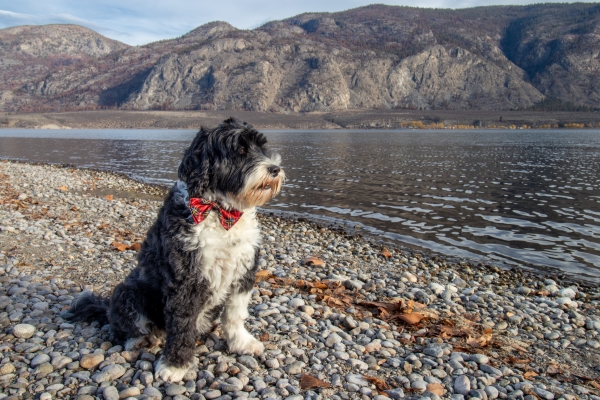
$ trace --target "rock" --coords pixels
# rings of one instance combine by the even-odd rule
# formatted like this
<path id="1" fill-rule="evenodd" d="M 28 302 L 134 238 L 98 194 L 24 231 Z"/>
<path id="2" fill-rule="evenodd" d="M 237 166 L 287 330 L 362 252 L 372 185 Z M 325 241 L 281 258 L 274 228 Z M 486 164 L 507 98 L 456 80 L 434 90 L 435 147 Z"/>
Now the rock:
<path id="1" fill-rule="evenodd" d="M 343 282 L 344 286 L 349 290 L 359 290 L 363 288 L 363 282 L 362 282 L 358 280 L 347 280 Z"/>
<path id="2" fill-rule="evenodd" d="M 466 395 L 470 392 L 471 388 L 471 385 L 469 380 L 467 376 L 465 375 L 461 375 L 456 378 L 454 382 L 454 391 L 459 394 Z"/>
<path id="3" fill-rule="evenodd" d="M 85 369 L 92 369 L 99 365 L 103 360 L 104 362 L 104 355 L 102 354 L 87 354 L 83 356 L 82 355 L 80 362 L 80 366 Z"/>
<path id="4" fill-rule="evenodd" d="M 574 299 L 576 297 L 576 293 L 574 289 L 572 288 L 566 288 L 559 290 L 555 293 L 554 293 L 556 297 L 565 297 L 570 299 Z"/>
<path id="5" fill-rule="evenodd" d="M 325 344 L 329 347 L 333 347 L 336 344 L 341 342 L 343 340 L 342 339 L 339 335 L 335 333 L 331 333 L 326 339 L 326 340 Z"/>
<path id="6" fill-rule="evenodd" d="M 104 400 L 119 400 L 119 394 L 117 389 L 113 386 L 106 386 L 108 387 L 104 388 L 103 395 Z"/>
<path id="7" fill-rule="evenodd" d="M 517 293 L 523 295 L 527 296 L 527 295 L 531 294 L 533 290 L 527 287 L 522 286 L 517 289 Z"/>
<path id="8" fill-rule="evenodd" d="M 286 372 L 291 375 L 301 374 L 305 365 L 305 363 L 300 361 L 296 361 L 286 367 Z"/>
<path id="9" fill-rule="evenodd" d="M 299 298 L 292 298 L 287 304 L 288 307 L 292 309 L 300 308 L 301 307 L 305 305 L 305 303 L 303 299 Z"/>
<path id="10" fill-rule="evenodd" d="M 401 276 L 407 280 L 408 282 L 415 283 L 418 281 L 417 277 L 411 273 L 407 271 L 404 271 Z"/>
<path id="11" fill-rule="evenodd" d="M 474 361 L 478 363 L 479 364 L 485 364 L 489 363 L 489 357 L 483 354 L 471 354 L 469 358 L 470 361 Z"/>
<path id="12" fill-rule="evenodd" d="M 444 286 L 437 283 L 431 283 L 429 286 L 430 290 L 431 289 L 434 294 L 439 295 L 443 293 L 446 290 Z"/>
<path id="13" fill-rule="evenodd" d="M 40 354 L 36 356 L 31 360 L 30 365 L 31 368 L 34 368 L 44 363 L 48 363 L 50 362 L 50 358 L 48 355 L 44 354 Z"/>
<path id="14" fill-rule="evenodd" d="M 248 368 L 255 370 L 259 369 L 259 365 L 257 361 L 254 357 L 247 355 L 242 355 L 237 358 L 237 361 L 242 365 Z"/>
<path id="15" fill-rule="evenodd" d="M 442 357 L 444 352 L 442 348 L 438 346 L 432 345 L 423 349 L 423 353 L 430 356 L 437 358 L 438 358 Z"/>
<path id="16" fill-rule="evenodd" d="M 169 396 L 181 395 L 187 391 L 187 389 L 183 386 L 176 384 L 170 384 L 166 389 L 165 393 Z"/>
<path id="17" fill-rule="evenodd" d="M 13 364 L 9 363 L 5 363 L 7 364 L 3 364 L 0 368 L 0 374 L 3 375 L 10 374 L 14 372 L 15 372 L 16 369 Z"/>
<path id="18" fill-rule="evenodd" d="M 554 395 L 554 394 L 546 390 L 540 388 L 536 386 L 534 386 L 534 393 L 538 396 L 543 399 L 549 400 L 553 400 L 555 396 Z"/>
<path id="19" fill-rule="evenodd" d="M 488 400 L 495 400 L 499 395 L 499 391 L 493 386 L 486 386 L 484 390 L 488 398 Z"/>
<path id="20" fill-rule="evenodd" d="M 134 397 L 140 395 L 141 393 L 140 389 L 134 386 L 135 387 L 130 387 L 119 392 L 119 399 L 125 399 L 129 397 Z"/>
<path id="21" fill-rule="evenodd" d="M 368 381 L 361 375 L 353 374 L 348 374 L 345 379 L 347 380 L 345 381 L 351 384 L 354 384 L 361 387 L 365 387 L 369 385 Z"/>
<path id="22" fill-rule="evenodd" d="M 125 374 L 126 370 L 125 368 L 120 365 L 116 364 L 112 365 L 109 365 L 102 369 L 102 372 L 106 373 L 108 376 L 110 381 L 111 380 L 115 380 L 119 378 Z"/>
<path id="23" fill-rule="evenodd" d="M 143 392 L 143 393 L 148 399 L 155 400 L 161 400 L 163 397 L 162 393 L 157 389 L 153 387 L 149 386 L 151 387 L 146 387 Z"/>
<path id="24" fill-rule="evenodd" d="M 28 339 L 32 337 L 34 334 L 36 330 L 35 326 L 28 324 L 18 324 L 13 327 L 13 335 L 18 338 Z"/>

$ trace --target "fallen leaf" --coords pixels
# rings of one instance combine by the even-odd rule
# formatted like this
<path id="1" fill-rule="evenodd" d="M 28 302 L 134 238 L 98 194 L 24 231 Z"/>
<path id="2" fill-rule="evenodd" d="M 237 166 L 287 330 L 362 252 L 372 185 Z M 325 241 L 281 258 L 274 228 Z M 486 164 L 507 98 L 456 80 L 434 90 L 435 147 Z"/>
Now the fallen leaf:
<path id="1" fill-rule="evenodd" d="M 390 388 L 388 384 L 383 380 L 379 378 L 372 376 L 364 375 L 365 380 L 369 382 L 374 384 L 379 391 L 389 390 Z"/>
<path id="2" fill-rule="evenodd" d="M 316 388 L 327 388 L 331 387 L 331 384 L 327 382 L 321 380 L 317 378 L 310 375 L 303 374 L 301 378 L 300 385 L 301 390 L 306 390 Z"/>
<path id="3" fill-rule="evenodd" d="M 260 282 L 265 281 L 274 277 L 269 271 L 265 270 L 260 270 L 262 271 L 259 271 L 255 274 L 256 282 Z"/>
<path id="4" fill-rule="evenodd" d="M 389 250 L 385 247 L 384 247 L 381 252 L 380 254 L 387 259 L 391 258 L 392 256 L 392 255 Z"/>
<path id="5" fill-rule="evenodd" d="M 269 334 L 266 332 L 259 334 L 259 339 L 261 342 L 265 342 L 269 340 Z"/>
<path id="6" fill-rule="evenodd" d="M 133 243 L 130 247 L 129 245 L 129 250 L 140 251 L 142 246 L 141 243 L 137 242 L 135 243 Z"/>
<path id="7" fill-rule="evenodd" d="M 528 379 L 532 377 L 538 376 L 538 374 L 536 372 L 532 371 L 528 371 L 523 374 L 524 379 Z"/>
<path id="8" fill-rule="evenodd" d="M 113 199 L 113 195 L 106 195 L 106 197 L 105 197 L 107 201 L 112 201 Z"/>
<path id="9" fill-rule="evenodd" d="M 595 388 L 598 389 L 600 389 L 600 383 L 599 383 L 595 381 L 590 381 L 589 384 Z"/>
<path id="10" fill-rule="evenodd" d="M 67 191 L 67 187 L 66 186 L 62 186 L 58 189 L 62 191 Z"/>
<path id="11" fill-rule="evenodd" d="M 439 396 L 443 396 L 445 392 L 444 386 L 438 383 L 431 383 L 427 385 L 427 391 L 428 391 L 435 394 Z"/>
<path id="12" fill-rule="evenodd" d="M 316 257 L 310 256 L 306 258 L 305 258 L 303 262 L 304 265 L 315 266 L 323 266 L 324 264 L 324 262 L 320 259 Z"/>
<path id="13" fill-rule="evenodd" d="M 488 327 L 483 329 L 481 336 L 477 337 L 473 337 L 469 336 L 466 341 L 466 343 L 472 347 L 478 348 L 487 346 L 491 342 L 492 336 L 492 329 Z"/>
<path id="14" fill-rule="evenodd" d="M 510 363 L 519 364 L 527 364 L 531 362 L 533 360 L 531 359 L 522 359 L 511 356 L 511 357 L 507 358 Z"/>
<path id="15" fill-rule="evenodd" d="M 407 324 L 412 325 L 418 324 L 424 317 L 425 316 L 419 313 L 410 313 L 408 314 L 402 314 L 394 316 L 394 319 L 398 319 Z"/>
<path id="16" fill-rule="evenodd" d="M 116 242 L 112 242 L 111 245 L 113 247 L 118 251 L 123 251 L 127 250 L 129 246 L 123 243 Z"/>

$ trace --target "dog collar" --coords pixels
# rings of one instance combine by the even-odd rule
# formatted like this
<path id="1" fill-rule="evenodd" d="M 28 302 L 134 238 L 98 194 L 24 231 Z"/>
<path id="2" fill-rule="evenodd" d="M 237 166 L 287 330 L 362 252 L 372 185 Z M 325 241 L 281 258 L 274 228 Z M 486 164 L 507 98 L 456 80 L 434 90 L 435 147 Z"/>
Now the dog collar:
<path id="1" fill-rule="evenodd" d="M 193 220 L 195 224 L 199 224 L 207 217 L 209 212 L 214 209 L 219 213 L 219 219 L 222 226 L 227 230 L 231 229 L 243 215 L 243 212 L 235 209 L 229 210 L 224 209 L 219 203 L 201 198 L 191 198 L 189 205 Z"/>

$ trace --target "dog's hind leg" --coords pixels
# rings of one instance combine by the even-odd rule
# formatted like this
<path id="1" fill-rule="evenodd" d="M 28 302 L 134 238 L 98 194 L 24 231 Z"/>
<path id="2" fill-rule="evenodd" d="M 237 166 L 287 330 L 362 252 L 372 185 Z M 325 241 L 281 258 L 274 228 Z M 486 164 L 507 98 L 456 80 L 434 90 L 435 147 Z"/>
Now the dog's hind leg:
<path id="1" fill-rule="evenodd" d="M 124 342 L 127 350 L 131 350 L 135 348 L 139 347 L 145 336 L 151 332 L 151 324 L 143 313 L 144 309 L 144 300 L 137 289 L 125 283 L 121 283 L 115 289 L 111 298 L 109 316 L 113 338 L 118 341 Z"/>
<path id="2" fill-rule="evenodd" d="M 241 354 L 261 355 L 264 350 L 264 345 L 247 331 L 244 326 L 244 320 L 249 316 L 248 311 L 248 305 L 251 295 L 251 290 L 244 292 L 236 292 L 230 295 L 225 305 L 224 311 L 221 317 L 221 325 L 228 343 L 229 351 Z"/>

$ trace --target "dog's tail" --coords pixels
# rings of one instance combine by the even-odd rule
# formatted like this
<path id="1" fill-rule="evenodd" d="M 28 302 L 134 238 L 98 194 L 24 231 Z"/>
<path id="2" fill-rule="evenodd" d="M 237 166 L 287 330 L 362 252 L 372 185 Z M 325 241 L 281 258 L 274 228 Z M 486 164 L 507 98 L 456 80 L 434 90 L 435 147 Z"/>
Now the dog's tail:
<path id="1" fill-rule="evenodd" d="M 103 298 L 95 295 L 89 290 L 81 293 L 72 303 L 69 309 L 60 315 L 65 319 L 74 322 L 88 322 L 97 321 L 102 325 L 109 324 L 108 313 L 110 300 L 107 298 Z"/>

